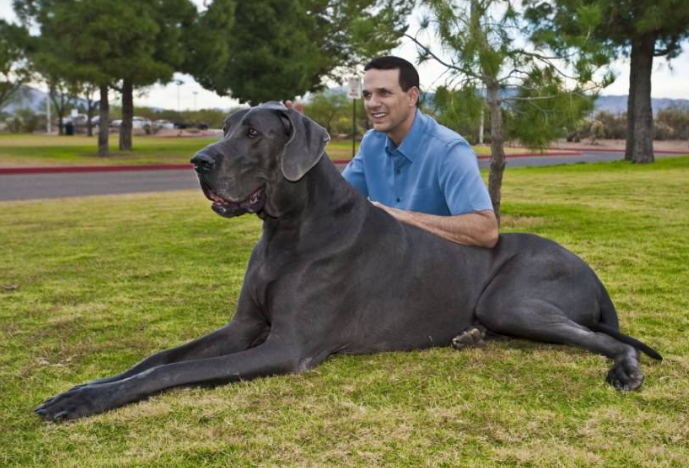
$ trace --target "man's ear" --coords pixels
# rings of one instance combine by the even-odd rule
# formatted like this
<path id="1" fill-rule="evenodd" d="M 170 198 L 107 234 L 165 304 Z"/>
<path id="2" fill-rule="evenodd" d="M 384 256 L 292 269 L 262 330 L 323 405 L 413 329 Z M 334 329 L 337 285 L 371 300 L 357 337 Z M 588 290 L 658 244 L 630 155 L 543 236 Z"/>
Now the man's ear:
<path id="1" fill-rule="evenodd" d="M 414 101 L 414 106 L 418 107 L 419 105 L 420 96 L 420 92 L 419 88 L 414 86 L 408 90 L 409 95 L 411 100 Z"/>
<path id="2" fill-rule="evenodd" d="M 295 182 L 301 179 L 320 159 L 330 138 L 326 130 L 302 114 L 293 109 L 289 109 L 280 113 L 287 132 L 289 139 L 284 149 L 281 162 L 281 169 L 285 178 L 291 182 Z"/>

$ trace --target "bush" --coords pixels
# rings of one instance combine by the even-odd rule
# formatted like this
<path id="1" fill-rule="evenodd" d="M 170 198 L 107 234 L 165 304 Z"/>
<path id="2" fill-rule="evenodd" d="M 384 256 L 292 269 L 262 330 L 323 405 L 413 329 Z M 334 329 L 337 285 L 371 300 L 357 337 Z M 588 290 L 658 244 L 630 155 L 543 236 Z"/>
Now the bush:
<path id="1" fill-rule="evenodd" d="M 689 109 L 677 106 L 673 106 L 658 112 L 655 120 L 656 128 L 656 137 L 659 139 L 678 139 L 685 140 L 689 139 Z M 668 130 L 671 135 L 666 138 L 661 138 Z M 660 128 L 660 134 L 657 132 Z"/>
<path id="2" fill-rule="evenodd" d="M 32 133 L 45 128 L 47 123 L 46 117 L 44 115 L 35 113 L 29 109 L 18 109 L 13 116 L 11 114 L 4 119 L 4 123 L 8 131 L 14 133 Z"/>

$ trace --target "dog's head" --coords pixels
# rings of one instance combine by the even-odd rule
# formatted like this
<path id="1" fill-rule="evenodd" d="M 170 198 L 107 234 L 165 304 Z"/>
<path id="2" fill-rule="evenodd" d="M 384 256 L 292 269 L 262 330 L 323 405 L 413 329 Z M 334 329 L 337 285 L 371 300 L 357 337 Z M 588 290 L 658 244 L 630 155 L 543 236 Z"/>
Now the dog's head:
<path id="1" fill-rule="evenodd" d="M 305 116 L 276 102 L 271 102 L 235 112 L 226 119 L 223 139 L 201 150 L 191 160 L 203 191 L 207 198 L 213 202 L 212 209 L 217 213 L 226 217 L 238 216 L 248 212 L 277 217 L 284 211 L 280 198 L 294 191 L 294 187 L 320 159 L 329 140 L 327 132 Z"/>

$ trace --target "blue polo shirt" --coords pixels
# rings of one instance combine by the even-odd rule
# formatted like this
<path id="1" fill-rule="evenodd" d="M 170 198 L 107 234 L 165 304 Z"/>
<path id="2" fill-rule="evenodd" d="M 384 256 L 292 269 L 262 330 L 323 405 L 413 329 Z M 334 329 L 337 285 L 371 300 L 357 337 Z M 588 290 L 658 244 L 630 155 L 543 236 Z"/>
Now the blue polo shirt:
<path id="1" fill-rule="evenodd" d="M 487 189 L 481 178 L 475 153 L 465 139 L 453 131 L 439 124 L 432 118 L 417 110 L 412 127 L 400 146 L 396 147 L 385 133 L 370 130 L 364 136 L 358 153 L 344 170 L 343 176 L 353 187 L 372 200 L 399 209 L 439 215 L 456 215 L 493 209 Z"/>

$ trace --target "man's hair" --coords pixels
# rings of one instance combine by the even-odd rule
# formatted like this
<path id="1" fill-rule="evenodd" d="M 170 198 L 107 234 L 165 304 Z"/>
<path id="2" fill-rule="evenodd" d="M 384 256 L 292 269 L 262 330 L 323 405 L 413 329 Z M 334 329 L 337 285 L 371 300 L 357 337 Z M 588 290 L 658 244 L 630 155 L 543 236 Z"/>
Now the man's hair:
<path id="1" fill-rule="evenodd" d="M 364 68 L 364 72 L 370 69 L 385 70 L 390 70 L 399 69 L 399 84 L 402 90 L 406 92 L 413 87 L 417 87 L 420 91 L 419 75 L 415 67 L 409 62 L 402 58 L 394 56 L 383 56 L 372 59 Z M 419 105 L 418 100 L 417 101 L 417 105 Z"/>
<path id="2" fill-rule="evenodd" d="M 402 91 L 407 92 L 414 86 L 419 90 L 419 97 L 416 101 L 417 108 L 420 104 L 421 98 L 421 86 L 419 86 L 419 73 L 413 65 L 402 58 L 391 55 L 387 55 L 383 57 L 376 57 L 365 65 L 364 72 L 372 69 L 377 70 L 399 70 L 399 84 Z"/>

